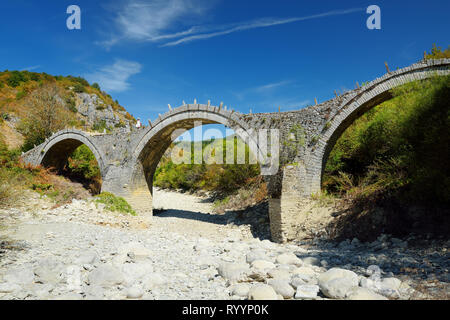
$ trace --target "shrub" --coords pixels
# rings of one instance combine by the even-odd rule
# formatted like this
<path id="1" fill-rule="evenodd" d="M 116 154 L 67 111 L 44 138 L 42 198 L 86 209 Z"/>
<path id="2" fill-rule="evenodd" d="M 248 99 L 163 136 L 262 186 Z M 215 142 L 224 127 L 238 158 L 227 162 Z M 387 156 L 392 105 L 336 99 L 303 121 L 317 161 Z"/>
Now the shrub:
<path id="1" fill-rule="evenodd" d="M 12 71 L 7 81 L 8 85 L 11 87 L 15 87 L 19 86 L 21 82 L 23 82 L 27 81 L 27 80 L 24 73 L 19 71 Z"/>
<path id="2" fill-rule="evenodd" d="M 19 91 L 16 95 L 16 99 L 19 100 L 26 96 L 28 94 L 24 91 Z"/>
<path id="3" fill-rule="evenodd" d="M 73 91 L 77 93 L 82 93 L 86 92 L 86 90 L 85 86 L 81 85 L 83 84 L 77 83 L 74 86 L 74 87 Z"/>
<path id="4" fill-rule="evenodd" d="M 75 113 L 79 112 L 78 111 L 76 107 L 76 103 L 75 100 L 71 97 L 67 97 L 65 101 L 66 103 L 67 108 L 72 112 Z"/>
<path id="5" fill-rule="evenodd" d="M 437 47 L 434 43 L 430 53 L 426 54 L 425 59 L 439 59 L 450 58 L 450 46 L 446 49 L 443 52 L 441 47 Z"/>
<path id="6" fill-rule="evenodd" d="M 126 213 L 130 214 L 134 216 L 136 215 L 135 211 L 132 208 L 127 202 L 124 198 L 115 196 L 114 194 L 106 192 L 102 192 L 102 193 L 96 196 L 96 202 L 99 203 L 105 204 L 105 209 L 114 212 Z"/>
<path id="7" fill-rule="evenodd" d="M 79 147 L 70 155 L 68 163 L 68 167 L 72 172 L 81 175 L 84 179 L 101 178 L 100 171 L 96 158 L 92 152 L 87 146 L 83 144 Z"/>

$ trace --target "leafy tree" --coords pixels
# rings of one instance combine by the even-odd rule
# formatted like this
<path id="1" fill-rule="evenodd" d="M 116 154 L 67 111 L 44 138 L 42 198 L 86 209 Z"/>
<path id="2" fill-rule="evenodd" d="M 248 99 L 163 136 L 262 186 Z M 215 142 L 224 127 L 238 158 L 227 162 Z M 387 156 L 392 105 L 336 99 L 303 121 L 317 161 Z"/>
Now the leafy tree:
<path id="1" fill-rule="evenodd" d="M 38 145 L 44 142 L 46 138 L 50 137 L 53 133 L 65 128 L 69 121 L 70 117 L 69 111 L 64 106 L 60 97 L 61 95 L 58 87 L 53 84 L 49 84 L 31 93 L 26 103 L 29 114 L 21 120 L 18 129 L 23 134 L 25 139 L 23 147 L 23 152 L 32 149 L 34 145 Z"/>
<path id="2" fill-rule="evenodd" d="M 16 87 L 20 85 L 21 82 L 25 82 L 27 80 L 24 74 L 25 73 L 23 73 L 19 71 L 12 71 L 7 81 L 8 85 L 12 87 Z"/>
<path id="3" fill-rule="evenodd" d="M 426 59 L 439 59 L 450 58 L 450 46 L 446 49 L 443 52 L 441 47 L 437 47 L 434 43 L 430 53 L 427 53 L 425 56 Z"/>

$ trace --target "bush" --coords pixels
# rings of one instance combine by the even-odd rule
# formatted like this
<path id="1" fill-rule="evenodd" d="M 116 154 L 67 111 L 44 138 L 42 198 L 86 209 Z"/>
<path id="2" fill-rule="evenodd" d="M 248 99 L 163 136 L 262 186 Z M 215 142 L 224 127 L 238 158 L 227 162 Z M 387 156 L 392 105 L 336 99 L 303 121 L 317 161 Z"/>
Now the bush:
<path id="1" fill-rule="evenodd" d="M 93 83 L 92 86 L 94 88 L 100 91 L 101 91 L 100 85 L 97 83 Z"/>
<path id="2" fill-rule="evenodd" d="M 71 172 L 81 175 L 85 179 L 101 178 L 101 176 L 97 161 L 93 153 L 87 146 L 83 144 L 74 151 L 69 157 L 68 166 Z"/>
<path id="3" fill-rule="evenodd" d="M 441 47 L 437 47 L 434 43 L 430 53 L 426 54 L 425 59 L 441 59 L 450 58 L 450 46 L 446 49 L 443 52 Z"/>
<path id="4" fill-rule="evenodd" d="M 105 209 L 114 212 L 128 213 L 134 216 L 136 215 L 135 211 L 132 208 L 127 202 L 124 198 L 115 196 L 114 194 L 106 192 L 102 192 L 101 194 L 96 196 L 96 202 L 99 203 L 105 204 Z"/>
<path id="5" fill-rule="evenodd" d="M 71 97 L 67 97 L 65 101 L 66 103 L 67 108 L 72 112 L 75 113 L 79 112 L 78 111 L 76 107 L 76 103 L 75 100 Z"/>
<path id="6" fill-rule="evenodd" d="M 19 100 L 26 96 L 28 94 L 24 91 L 19 91 L 16 95 L 16 99 Z"/>
<path id="7" fill-rule="evenodd" d="M 86 92 L 86 90 L 85 86 L 81 85 L 83 84 L 77 83 L 74 86 L 74 87 L 73 91 L 77 93 L 82 93 Z"/>
<path id="8" fill-rule="evenodd" d="M 21 82 L 26 82 L 27 80 L 24 73 L 19 71 L 12 71 L 7 81 L 8 85 L 11 87 L 15 87 L 19 86 Z"/>

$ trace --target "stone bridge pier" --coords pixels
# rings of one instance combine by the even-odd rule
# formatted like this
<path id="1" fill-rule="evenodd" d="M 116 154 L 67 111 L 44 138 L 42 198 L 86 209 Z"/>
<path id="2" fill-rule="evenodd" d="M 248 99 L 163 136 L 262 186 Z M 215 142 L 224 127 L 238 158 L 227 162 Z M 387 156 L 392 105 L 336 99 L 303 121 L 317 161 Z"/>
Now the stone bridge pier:
<path id="1" fill-rule="evenodd" d="M 262 172 L 267 183 L 269 196 L 269 214 L 272 237 L 274 241 L 283 242 L 295 238 L 298 217 L 304 199 L 320 192 L 322 176 L 328 156 L 339 137 L 352 122 L 375 106 L 391 98 L 391 89 L 403 84 L 436 76 L 448 76 L 450 72 L 450 59 L 421 61 L 405 68 L 396 70 L 326 102 L 295 111 L 251 114 L 242 114 L 222 107 L 200 104 L 184 104 L 161 115 L 145 129 L 135 131 L 110 134 L 92 134 L 73 129 L 68 129 L 55 133 L 42 144 L 22 155 L 22 160 L 27 163 L 62 168 L 67 161 L 68 156 L 81 144 L 88 146 L 95 156 L 99 165 L 102 177 L 102 191 L 107 191 L 123 197 L 146 219 L 150 219 L 152 215 L 152 195 L 153 177 L 157 166 L 165 151 L 176 137 L 200 124 L 222 124 L 234 130 L 237 135 L 248 144 L 251 152 L 259 161 Z M 262 143 L 255 132 L 276 131 L 275 139 L 270 135 L 270 147 Z"/>

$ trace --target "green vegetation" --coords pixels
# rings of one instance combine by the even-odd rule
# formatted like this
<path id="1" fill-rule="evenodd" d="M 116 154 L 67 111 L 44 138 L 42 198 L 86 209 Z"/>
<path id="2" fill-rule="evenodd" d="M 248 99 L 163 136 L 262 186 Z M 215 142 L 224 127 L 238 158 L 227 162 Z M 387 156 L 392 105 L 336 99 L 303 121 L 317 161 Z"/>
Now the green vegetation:
<path id="1" fill-rule="evenodd" d="M 90 179 L 100 177 L 100 171 L 96 160 L 94 155 L 91 151 L 87 146 L 83 144 L 75 150 L 69 158 L 69 162 L 68 166 L 74 174 L 75 173 L 80 174 L 83 178 Z"/>
<path id="2" fill-rule="evenodd" d="M 105 204 L 105 209 L 106 209 L 113 212 L 117 212 L 130 214 L 134 216 L 136 215 L 135 211 L 134 211 L 124 198 L 115 196 L 116 195 L 106 192 L 104 192 L 96 196 L 96 202 L 99 203 Z"/>
<path id="3" fill-rule="evenodd" d="M 52 177 L 47 170 L 45 170 L 40 167 L 27 166 L 19 162 L 20 150 L 8 150 L 3 138 L 0 133 L 0 207 L 3 207 L 14 204 L 16 199 L 21 196 L 23 190 L 30 189 L 34 190 L 40 193 L 54 199 L 60 194 L 63 195 L 71 191 L 66 189 L 55 186 L 52 182 Z"/>
<path id="4" fill-rule="evenodd" d="M 93 131 L 102 132 L 106 130 L 107 133 L 110 133 L 112 130 L 112 128 L 108 126 L 107 125 L 105 120 L 103 120 L 96 122 L 92 127 L 92 129 Z"/>
<path id="5" fill-rule="evenodd" d="M 68 158 L 68 163 L 64 169 L 64 175 L 68 177 L 73 181 L 81 182 L 85 188 L 89 190 L 92 194 L 96 194 L 100 193 L 102 181 L 101 176 L 100 170 L 96 159 L 93 153 L 87 146 L 83 144 L 76 149 Z"/>
<path id="6" fill-rule="evenodd" d="M 29 111 L 27 117 L 23 118 L 17 129 L 21 132 L 25 139 L 23 147 L 23 151 L 27 151 L 44 142 L 46 138 L 50 137 L 53 133 L 65 128 L 68 124 L 70 119 L 69 111 L 57 97 L 60 92 L 59 88 L 53 85 L 49 85 L 38 91 L 34 91 L 30 98 L 26 104 Z"/>
<path id="7" fill-rule="evenodd" d="M 373 200 L 373 201 L 393 199 L 407 204 L 450 204 L 450 111 L 449 107 L 450 95 L 450 76 L 445 76 L 408 84 L 392 90 L 393 99 L 385 102 L 366 113 L 352 124 L 338 140 L 327 161 L 322 187 L 329 192 L 364 201 Z"/>
<path id="8" fill-rule="evenodd" d="M 430 53 L 426 53 L 425 58 L 426 59 L 441 59 L 450 58 L 450 46 L 446 49 L 443 52 L 441 47 L 437 47 L 434 43 Z"/>
<path id="9" fill-rule="evenodd" d="M 20 118 L 26 117 L 29 111 L 27 104 L 28 97 L 35 91 L 43 87 L 53 86 L 58 88 L 58 93 L 57 100 L 62 100 L 62 104 L 73 113 L 77 112 L 75 105 L 75 93 L 81 93 L 96 94 L 105 106 L 110 105 L 114 111 L 126 111 L 121 105 L 108 94 L 101 90 L 100 86 L 96 83 L 90 85 L 88 81 L 81 77 L 65 76 L 54 76 L 44 73 L 38 73 L 26 71 L 12 71 L 6 70 L 0 73 L 0 111 L 7 110 L 13 113 Z M 81 128 L 80 120 L 72 116 L 72 120 L 77 120 L 75 127 Z M 125 113 L 125 118 L 132 121 L 136 121 L 129 113 Z"/>
<path id="10" fill-rule="evenodd" d="M 194 191 L 201 189 L 204 190 L 228 193 L 235 191 L 246 184 L 251 179 L 259 175 L 260 171 L 258 164 L 248 164 L 249 160 L 244 164 L 206 164 L 204 160 L 202 164 L 193 164 L 194 156 L 194 142 L 191 142 L 191 163 L 183 164 L 176 164 L 170 159 L 170 155 L 163 157 L 154 175 L 154 185 L 163 188 L 180 189 Z M 236 137 L 235 137 L 233 146 L 227 145 L 226 139 L 203 141 L 202 146 L 203 152 L 210 152 L 214 156 L 215 150 L 220 150 L 221 143 L 225 160 L 226 148 L 234 148 L 235 162 L 237 159 L 238 144 L 244 143 Z M 186 142 L 174 144 L 170 150 L 179 150 L 183 153 L 183 143 L 186 148 Z M 250 158 L 250 154 L 248 146 L 239 145 L 239 148 L 244 147 L 246 160 Z"/>

